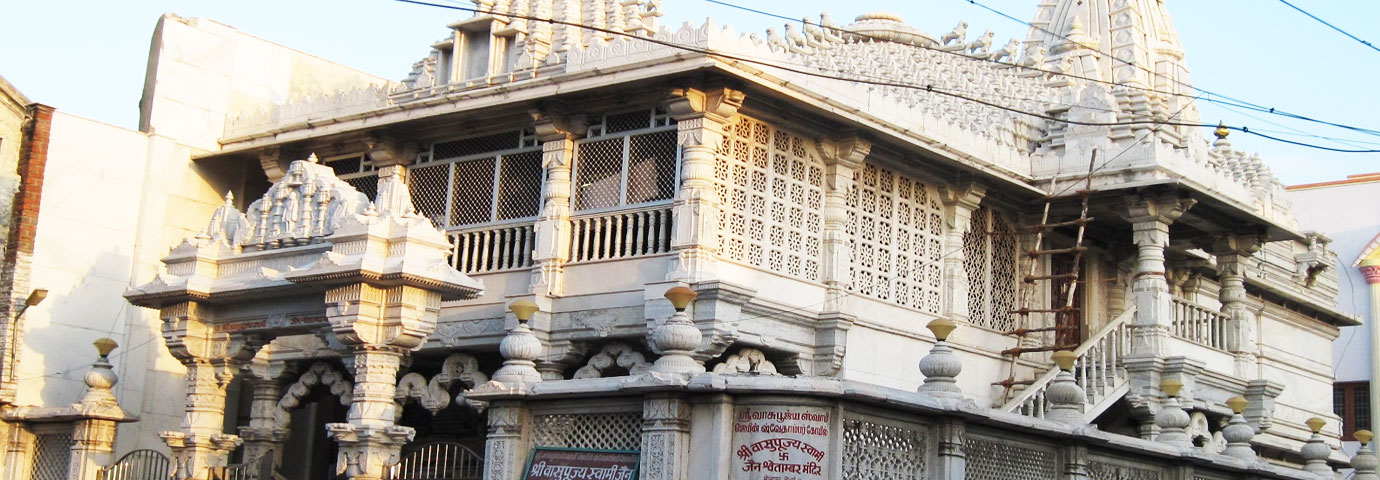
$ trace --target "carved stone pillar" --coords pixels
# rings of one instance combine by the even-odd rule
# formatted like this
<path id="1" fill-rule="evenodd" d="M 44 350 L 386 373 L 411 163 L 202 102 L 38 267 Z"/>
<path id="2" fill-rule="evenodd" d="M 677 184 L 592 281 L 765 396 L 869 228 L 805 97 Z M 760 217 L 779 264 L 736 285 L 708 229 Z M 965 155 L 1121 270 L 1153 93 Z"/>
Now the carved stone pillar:
<path id="1" fill-rule="evenodd" d="M 73 432 L 68 470 L 68 480 L 98 480 L 101 467 L 109 466 L 116 436 L 116 422 L 134 421 L 134 417 L 128 415 L 120 408 L 112 390 L 118 380 L 107 357 L 118 345 L 106 337 L 94 342 L 100 356 L 83 378 L 88 388 L 77 406 L 78 414 L 73 426 Z"/>
<path id="2" fill-rule="evenodd" d="M 689 88 L 674 89 L 666 102 L 666 108 L 678 123 L 678 142 L 683 148 L 681 171 L 681 184 L 676 196 L 673 208 L 672 248 L 677 254 L 677 261 L 667 279 L 696 283 L 714 278 L 716 262 L 715 255 L 719 247 L 717 227 L 720 200 L 714 188 L 715 153 L 724 138 L 723 128 L 743 104 L 744 94 L 740 91 L 720 87 L 707 89 Z"/>
<path id="3" fill-rule="evenodd" d="M 1227 350 L 1235 356 L 1235 373 L 1239 378 L 1253 379 L 1259 376 L 1256 366 L 1256 344 L 1254 336 L 1255 315 L 1248 309 L 1245 302 L 1247 297 L 1244 285 L 1245 271 L 1253 254 L 1263 246 L 1264 237 L 1258 235 L 1233 235 L 1213 239 L 1210 252 L 1216 257 L 1220 284 L 1219 297 L 1222 312 L 1226 318 L 1226 333 L 1225 337 Z"/>
<path id="4" fill-rule="evenodd" d="M 687 400 L 674 394 L 653 394 L 644 399 L 640 475 L 643 480 L 681 480 L 693 478 L 690 469 L 690 405 Z"/>
<path id="5" fill-rule="evenodd" d="M 843 311 L 842 302 L 852 279 L 849 276 L 850 259 L 852 255 L 849 235 L 846 230 L 848 218 L 847 198 L 854 187 L 854 171 L 861 167 L 871 148 L 871 144 L 855 137 L 831 141 L 821 142 L 819 150 L 825 164 L 825 194 L 823 216 L 823 254 L 821 279 L 828 289 L 826 302 L 822 310 L 828 312 Z"/>
<path id="6" fill-rule="evenodd" d="M 441 293 L 411 286 L 382 287 L 366 283 L 359 283 L 329 289 L 326 294 L 327 313 L 337 338 L 353 350 L 354 384 L 353 397 L 347 423 L 327 424 L 328 434 L 341 446 L 338 466 L 349 479 L 380 479 L 385 465 L 397 460 L 399 450 L 414 434 L 413 428 L 394 425 L 397 406 L 394 401 L 398 372 L 403 358 L 434 329 L 441 302 Z"/>
<path id="7" fill-rule="evenodd" d="M 275 408 L 283 396 L 283 389 L 290 379 L 291 371 L 285 363 L 277 361 L 267 362 L 256 361 L 247 368 L 249 375 L 245 382 L 251 390 L 250 418 L 248 426 L 240 427 L 239 434 L 244 443 L 243 459 L 254 460 L 270 454 L 273 458 L 272 463 L 276 467 L 281 465 L 283 445 L 288 433 L 285 429 L 279 427 L 275 418 Z"/>
<path id="8" fill-rule="evenodd" d="M 1187 198 L 1181 198 L 1170 193 L 1163 193 L 1158 195 L 1139 195 L 1128 198 L 1129 206 L 1127 216 L 1133 227 L 1133 241 L 1138 249 L 1138 254 L 1132 282 L 1132 297 L 1137 310 L 1131 326 L 1132 342 L 1131 355 L 1139 357 L 1160 357 L 1173 320 L 1172 301 L 1165 275 L 1165 262 L 1164 251 L 1169 242 L 1169 226 L 1197 201 Z"/>
<path id="9" fill-rule="evenodd" d="M 1083 445 L 1070 445 L 1061 448 L 1059 453 L 1063 460 L 1063 471 L 1062 480 L 1089 480 L 1088 464 L 1089 460 L 1087 447 Z"/>
<path id="10" fill-rule="evenodd" d="M 970 289 L 970 278 L 965 265 L 966 253 L 964 247 L 964 236 L 970 231 L 972 214 L 977 210 L 987 190 L 984 186 L 972 182 L 961 184 L 943 184 L 938 190 L 944 209 L 944 244 L 943 251 L 947 252 L 942 261 L 943 289 L 942 314 L 945 318 L 969 324 L 968 300 Z"/>
<path id="11" fill-rule="evenodd" d="M 938 459 L 935 478 L 947 480 L 961 480 L 966 478 L 966 455 L 963 449 L 965 430 L 965 424 L 961 418 L 943 418 L 935 423 L 938 443 Z"/>
<path id="12" fill-rule="evenodd" d="M 35 440 L 35 436 L 25 428 L 23 423 L 15 422 L 5 424 L 8 429 L 5 446 L 4 457 L 6 468 L 0 468 L 0 479 L 7 480 L 27 480 L 31 478 L 28 471 L 32 461 L 31 453 Z"/>
<path id="13" fill-rule="evenodd" d="M 241 366 L 251 358 L 257 345 L 240 335 L 228 335 L 222 332 L 215 332 L 198 302 L 188 301 L 168 305 L 161 310 L 163 336 L 170 351 L 187 369 L 184 414 L 180 430 L 163 432 L 159 435 L 172 450 L 172 476 L 179 480 L 209 478 L 210 468 L 226 466 L 228 454 L 241 443 L 240 437 L 223 432 L 226 389 Z"/>
<path id="14" fill-rule="evenodd" d="M 571 208 L 571 169 L 574 158 L 574 140 L 584 133 L 584 125 L 572 122 L 565 117 L 534 111 L 532 115 L 538 139 L 542 142 L 543 153 L 542 164 L 546 174 L 542 210 L 535 226 L 536 248 L 533 256 L 534 266 L 531 283 L 531 292 L 536 295 L 561 296 L 565 292 L 562 277 L 564 263 L 568 262 L 572 229 L 570 221 Z"/>
<path id="15" fill-rule="evenodd" d="M 517 480 L 521 478 L 526 458 L 530 448 L 531 416 L 526 406 L 521 401 L 504 400 L 491 402 L 488 411 L 488 434 L 485 447 L 484 480 Z"/>

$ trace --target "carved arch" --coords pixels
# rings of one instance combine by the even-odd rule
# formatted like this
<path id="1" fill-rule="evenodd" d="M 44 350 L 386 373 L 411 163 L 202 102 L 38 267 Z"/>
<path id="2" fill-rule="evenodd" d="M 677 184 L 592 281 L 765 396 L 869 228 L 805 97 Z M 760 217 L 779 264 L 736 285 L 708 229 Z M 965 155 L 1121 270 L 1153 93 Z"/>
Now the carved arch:
<path id="1" fill-rule="evenodd" d="M 779 375 L 775 365 L 767 359 L 765 354 L 759 350 L 751 348 L 745 348 L 728 357 L 713 368 L 712 373 L 729 374 L 747 374 L 770 375 Z"/>
<path id="2" fill-rule="evenodd" d="M 274 421 L 277 427 L 287 429 L 291 418 L 291 411 L 301 406 L 301 398 L 307 396 L 315 385 L 328 386 L 331 394 L 337 396 L 341 404 L 347 406 L 352 403 L 353 387 L 352 382 L 346 379 L 346 375 L 325 362 L 316 362 L 297 378 L 298 380 L 286 388 L 283 396 L 279 401 L 274 411 Z"/>
<path id="3" fill-rule="evenodd" d="M 577 379 L 601 378 L 605 370 L 614 365 L 628 370 L 630 375 L 639 375 L 648 371 L 652 365 L 645 359 L 643 354 L 635 350 L 629 345 L 619 342 L 613 342 L 602 347 L 599 352 L 589 358 L 585 365 L 577 370 L 572 378 Z"/>
<path id="4" fill-rule="evenodd" d="M 466 394 L 470 388 L 489 382 L 488 376 L 479 370 L 477 357 L 463 353 L 453 353 L 444 360 L 440 372 L 428 380 L 422 374 L 414 372 L 406 374 L 400 379 L 395 392 L 395 402 L 399 407 L 395 412 L 399 418 L 402 414 L 402 407 L 410 401 L 415 401 L 434 415 L 451 404 L 449 390 L 456 382 L 466 388 L 454 398 L 455 403 L 462 402 L 481 412 L 486 408 L 487 402 L 467 399 Z"/>

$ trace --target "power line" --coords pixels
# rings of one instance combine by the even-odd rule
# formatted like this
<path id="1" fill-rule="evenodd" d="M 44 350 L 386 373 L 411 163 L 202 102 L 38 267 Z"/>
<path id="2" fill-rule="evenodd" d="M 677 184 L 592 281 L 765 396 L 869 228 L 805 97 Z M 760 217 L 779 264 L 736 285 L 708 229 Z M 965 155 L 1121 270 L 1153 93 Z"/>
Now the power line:
<path id="1" fill-rule="evenodd" d="M 1065 119 L 1039 113 L 1026 111 L 959 94 L 929 85 L 908 84 L 899 82 L 843 77 L 758 60 L 743 56 L 734 55 L 610 29 L 589 26 L 578 23 L 539 17 L 450 5 L 437 4 L 419 0 L 394 0 L 404 3 L 507 17 L 574 27 L 612 35 L 630 38 L 691 52 L 745 63 L 758 65 L 807 76 L 857 83 L 917 90 L 952 97 L 1001 110 L 1054 122 L 1086 126 L 1121 126 L 1156 125 L 1212 128 L 1221 127 L 1273 139 L 1277 138 L 1251 131 L 1248 127 L 1223 126 L 1200 123 L 1174 122 L 1163 120 L 1133 120 L 1117 122 L 1096 122 Z M 1378 149 L 1343 150 L 1278 139 L 1282 142 L 1345 153 L 1380 153 Z"/>
<path id="2" fill-rule="evenodd" d="M 1380 52 L 1380 48 L 1378 48 L 1370 42 L 1364 40 L 1355 36 L 1336 26 L 1300 8 L 1285 0 L 1280 0 L 1280 2 L 1301 13 L 1346 36 L 1376 51 Z"/>
<path id="3" fill-rule="evenodd" d="M 1363 132 L 1363 134 L 1374 135 L 1380 138 L 1380 131 L 1374 130 L 1367 128 L 1347 126 L 1347 124 L 1334 123 L 1334 121 L 1319 120 L 1299 114 L 1286 112 L 1270 106 L 1265 106 L 1235 98 L 1202 88 L 1192 86 L 1182 80 L 1177 79 L 1136 64 L 1125 59 L 1119 58 L 1102 50 L 1092 49 L 1115 62 L 1123 63 L 1132 67 L 1173 82 L 1182 86 L 1201 92 L 1201 94 L 1212 95 L 1212 97 L 1223 98 L 1236 103 L 1231 103 L 1220 101 L 1215 101 L 1211 98 L 1202 98 L 1209 102 L 1218 103 L 1224 103 L 1224 105 L 1234 105 L 1264 113 L 1276 114 L 1294 119 L 1308 121 L 1353 131 Z M 1054 32 L 1018 18 L 982 4 L 975 0 L 960 0 L 981 8 L 999 16 L 1032 28 L 1060 38 L 1069 41 L 1073 41 L 1063 34 Z"/>

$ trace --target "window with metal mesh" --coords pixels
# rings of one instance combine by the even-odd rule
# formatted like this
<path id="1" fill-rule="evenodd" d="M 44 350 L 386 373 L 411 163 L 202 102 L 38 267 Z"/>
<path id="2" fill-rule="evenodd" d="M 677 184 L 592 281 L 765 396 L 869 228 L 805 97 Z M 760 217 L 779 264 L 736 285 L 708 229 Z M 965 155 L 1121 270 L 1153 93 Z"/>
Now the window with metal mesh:
<path id="1" fill-rule="evenodd" d="M 495 220 L 505 220 L 537 216 L 540 206 L 543 172 L 541 163 L 542 154 L 539 150 L 508 155 L 501 157 L 501 169 L 498 181 L 498 190 Z"/>
<path id="2" fill-rule="evenodd" d="M 675 192 L 677 137 L 676 132 L 672 130 L 633 136 L 629 138 L 627 204 L 635 204 L 672 199 Z"/>
<path id="3" fill-rule="evenodd" d="M 534 419 L 533 440 L 536 446 L 546 446 L 595 449 L 640 450 L 642 437 L 642 418 L 639 412 L 592 414 L 560 414 L 538 415 Z"/>
<path id="4" fill-rule="evenodd" d="M 523 130 L 437 143 L 410 168 L 410 187 L 416 209 L 440 227 L 448 228 L 535 217 L 538 213 L 541 198 L 543 177 L 540 146 L 533 132 Z"/>
<path id="5" fill-rule="evenodd" d="M 70 459 L 72 436 L 71 432 L 36 434 L 36 439 L 31 469 L 31 479 L 36 480 L 66 480 L 68 476 L 68 471 Z"/>
<path id="6" fill-rule="evenodd" d="M 675 194 L 679 149 L 674 123 L 665 113 L 658 110 L 641 110 L 604 116 L 601 123 L 589 127 L 590 138 L 577 144 L 576 152 L 574 205 L 576 210 L 587 210 L 670 200 Z"/>
<path id="7" fill-rule="evenodd" d="M 334 157 L 326 159 L 321 163 L 331 168 L 336 176 L 352 186 L 358 191 L 365 194 L 371 201 L 376 197 L 377 189 L 377 172 L 365 154 L 353 154 L 344 156 Z"/>
<path id="8" fill-rule="evenodd" d="M 434 144 L 432 158 L 442 160 L 472 156 L 480 154 L 520 148 L 522 147 L 523 132 L 518 130 L 501 133 L 479 136 L 444 142 Z"/>
<path id="9" fill-rule="evenodd" d="M 453 163 L 454 173 L 452 179 L 451 198 L 453 203 L 450 218 L 450 225 L 464 225 L 487 222 L 492 216 L 494 172 L 494 158 L 483 158 Z"/>

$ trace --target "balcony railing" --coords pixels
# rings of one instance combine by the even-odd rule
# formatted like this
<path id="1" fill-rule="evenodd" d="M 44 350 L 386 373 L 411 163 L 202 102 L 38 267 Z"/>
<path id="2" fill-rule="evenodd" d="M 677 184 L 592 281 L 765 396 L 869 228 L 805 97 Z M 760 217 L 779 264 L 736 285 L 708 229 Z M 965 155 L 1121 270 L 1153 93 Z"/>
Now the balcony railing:
<path id="1" fill-rule="evenodd" d="M 1171 329 L 1171 334 L 1182 339 L 1215 349 L 1225 350 L 1226 328 L 1227 317 L 1221 313 L 1195 304 L 1185 299 L 1175 297 L 1173 301 L 1173 323 Z"/>
<path id="2" fill-rule="evenodd" d="M 610 212 L 572 218 L 572 236 L 570 262 L 579 262 L 625 258 L 666 253 L 670 251 L 670 242 L 672 215 L 670 207 L 663 205 L 639 210 Z"/>
<path id="3" fill-rule="evenodd" d="M 454 231 L 449 234 L 454 249 L 451 260 L 453 267 L 466 274 L 475 274 L 526 268 L 532 266 L 532 252 L 535 247 L 534 229 L 532 222 Z"/>

